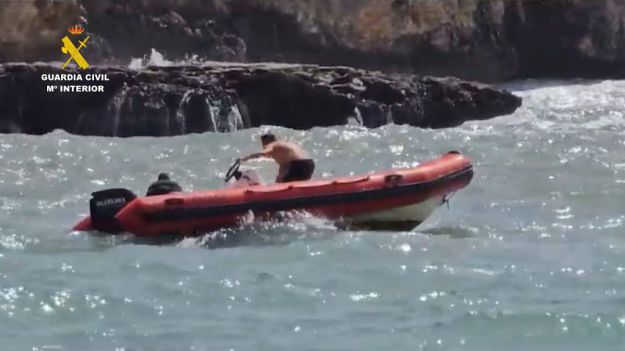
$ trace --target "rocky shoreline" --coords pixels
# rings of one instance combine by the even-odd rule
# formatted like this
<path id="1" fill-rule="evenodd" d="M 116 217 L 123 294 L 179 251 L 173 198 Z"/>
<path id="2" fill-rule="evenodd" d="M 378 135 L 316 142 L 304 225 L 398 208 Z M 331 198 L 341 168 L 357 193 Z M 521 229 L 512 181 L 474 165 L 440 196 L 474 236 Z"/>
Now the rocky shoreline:
<path id="1" fill-rule="evenodd" d="M 462 79 L 496 82 L 527 78 L 625 78 L 625 26 L 624 22 L 625 2 L 612 0 L 442 0 L 179 0 L 145 1 L 123 0 L 79 0 L 67 1 L 38 0 L 8 2 L 0 6 L 0 62 L 59 61 L 59 41 L 68 26 L 78 23 L 83 24 L 92 38 L 89 50 L 92 63 L 127 65 L 131 58 L 147 55 L 153 47 L 171 61 L 195 55 L 200 59 L 243 62 L 265 61 L 320 64 L 329 66 L 344 65 L 373 70 L 440 76 L 454 76 Z"/>
<path id="2" fill-rule="evenodd" d="M 47 92 L 43 77 L 77 72 L 70 70 L 61 70 L 58 65 L 37 63 L 0 64 L 0 132 L 18 132 L 32 134 L 43 134 L 58 129 L 81 135 L 120 136 L 163 136 L 212 131 L 225 132 L 262 125 L 275 125 L 298 129 L 353 123 L 373 128 L 392 123 L 428 128 L 440 128 L 456 126 L 468 120 L 480 120 L 513 113 L 521 104 L 520 98 L 502 89 L 452 78 L 417 77 L 413 75 L 387 74 L 344 67 L 326 67 L 317 65 L 217 63 L 201 65 L 150 67 L 138 70 L 116 66 L 96 66 L 80 73 L 106 76 L 109 80 L 98 83 L 104 85 L 104 93 L 71 93 Z M 76 84 L 70 81 L 62 84 Z"/>

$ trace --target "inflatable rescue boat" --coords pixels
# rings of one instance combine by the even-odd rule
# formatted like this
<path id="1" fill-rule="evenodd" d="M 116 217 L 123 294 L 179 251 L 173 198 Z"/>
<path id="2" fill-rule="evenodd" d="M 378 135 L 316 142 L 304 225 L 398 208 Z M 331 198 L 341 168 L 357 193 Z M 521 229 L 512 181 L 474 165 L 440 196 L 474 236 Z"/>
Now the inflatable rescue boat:
<path id="1" fill-rule="evenodd" d="M 142 237 L 155 237 L 163 235 L 188 236 L 199 235 L 222 228 L 238 226 L 253 213 L 255 220 L 272 219 L 275 214 L 287 211 L 304 211 L 314 215 L 355 226 L 374 228 L 413 229 L 427 218 L 455 192 L 467 186 L 473 177 L 473 169 L 471 160 L 457 152 L 450 152 L 437 159 L 425 162 L 414 168 L 395 169 L 365 175 L 264 185 L 256 183 L 236 183 L 228 188 L 187 193 L 179 192 L 147 197 L 139 197 L 127 189 L 111 189 L 94 192 L 90 201 L 90 215 L 74 226 L 74 231 L 97 231 L 109 233 L 127 232 Z M 234 177 L 239 181 L 249 177 L 239 170 L 238 162 L 228 171 L 226 182 Z"/>

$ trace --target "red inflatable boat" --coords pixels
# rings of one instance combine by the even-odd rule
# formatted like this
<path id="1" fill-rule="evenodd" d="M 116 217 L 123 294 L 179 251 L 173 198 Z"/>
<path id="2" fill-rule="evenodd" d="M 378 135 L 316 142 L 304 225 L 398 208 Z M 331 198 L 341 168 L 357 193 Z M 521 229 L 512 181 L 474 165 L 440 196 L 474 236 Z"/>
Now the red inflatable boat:
<path id="1" fill-rule="evenodd" d="M 127 232 L 144 237 L 154 237 L 162 235 L 192 236 L 227 227 L 239 226 L 244 218 L 249 218 L 251 212 L 256 219 L 266 219 L 281 211 L 305 211 L 314 215 L 358 226 L 412 229 L 422 222 L 454 192 L 468 185 L 473 177 L 472 163 L 468 158 L 456 152 L 451 152 L 439 158 L 409 169 L 395 169 L 367 175 L 266 185 L 256 185 L 186 193 L 176 193 L 147 197 L 138 197 L 127 189 L 112 189 L 94 192 L 90 201 L 90 215 L 73 227 L 77 232 L 94 230 L 111 233 Z M 229 171 L 229 178 L 238 173 L 238 167 Z"/>

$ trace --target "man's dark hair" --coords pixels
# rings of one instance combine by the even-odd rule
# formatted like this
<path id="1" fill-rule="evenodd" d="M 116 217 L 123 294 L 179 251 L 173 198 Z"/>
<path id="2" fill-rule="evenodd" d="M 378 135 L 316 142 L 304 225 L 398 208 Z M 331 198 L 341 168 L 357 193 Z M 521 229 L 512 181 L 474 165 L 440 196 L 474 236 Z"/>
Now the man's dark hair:
<path id="1" fill-rule="evenodd" d="M 268 134 L 264 134 L 260 137 L 262 144 L 268 144 L 276 141 L 277 139 L 275 135 L 271 133 L 266 133 Z"/>
<path id="2" fill-rule="evenodd" d="M 170 180 L 170 179 L 167 173 L 160 173 L 158 176 L 158 180 L 160 181 L 165 180 Z"/>

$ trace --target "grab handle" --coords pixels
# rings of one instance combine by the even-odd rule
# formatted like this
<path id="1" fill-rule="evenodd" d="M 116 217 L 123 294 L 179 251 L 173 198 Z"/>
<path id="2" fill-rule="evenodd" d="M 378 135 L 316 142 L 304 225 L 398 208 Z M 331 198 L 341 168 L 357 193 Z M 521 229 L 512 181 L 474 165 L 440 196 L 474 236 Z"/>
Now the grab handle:
<path id="1" fill-rule="evenodd" d="M 289 186 L 277 189 L 261 190 L 250 190 L 252 189 L 245 190 L 246 195 L 247 194 L 262 193 L 271 193 L 285 191 L 293 189 L 293 187 L 294 186 L 290 185 Z"/>
<path id="2" fill-rule="evenodd" d="M 181 198 L 169 198 L 165 200 L 164 199 L 164 204 L 168 206 L 180 205 L 184 204 L 184 200 Z"/>
<path id="3" fill-rule="evenodd" d="M 385 184 L 386 183 L 391 186 L 395 186 L 399 185 L 399 184 L 403 178 L 403 176 L 399 174 L 391 174 L 384 177 Z"/>
<path id="4" fill-rule="evenodd" d="M 357 183 L 365 181 L 367 181 L 371 178 L 368 176 L 364 177 L 362 177 L 357 179 L 347 180 L 335 180 L 331 183 L 334 184 L 350 184 Z"/>

